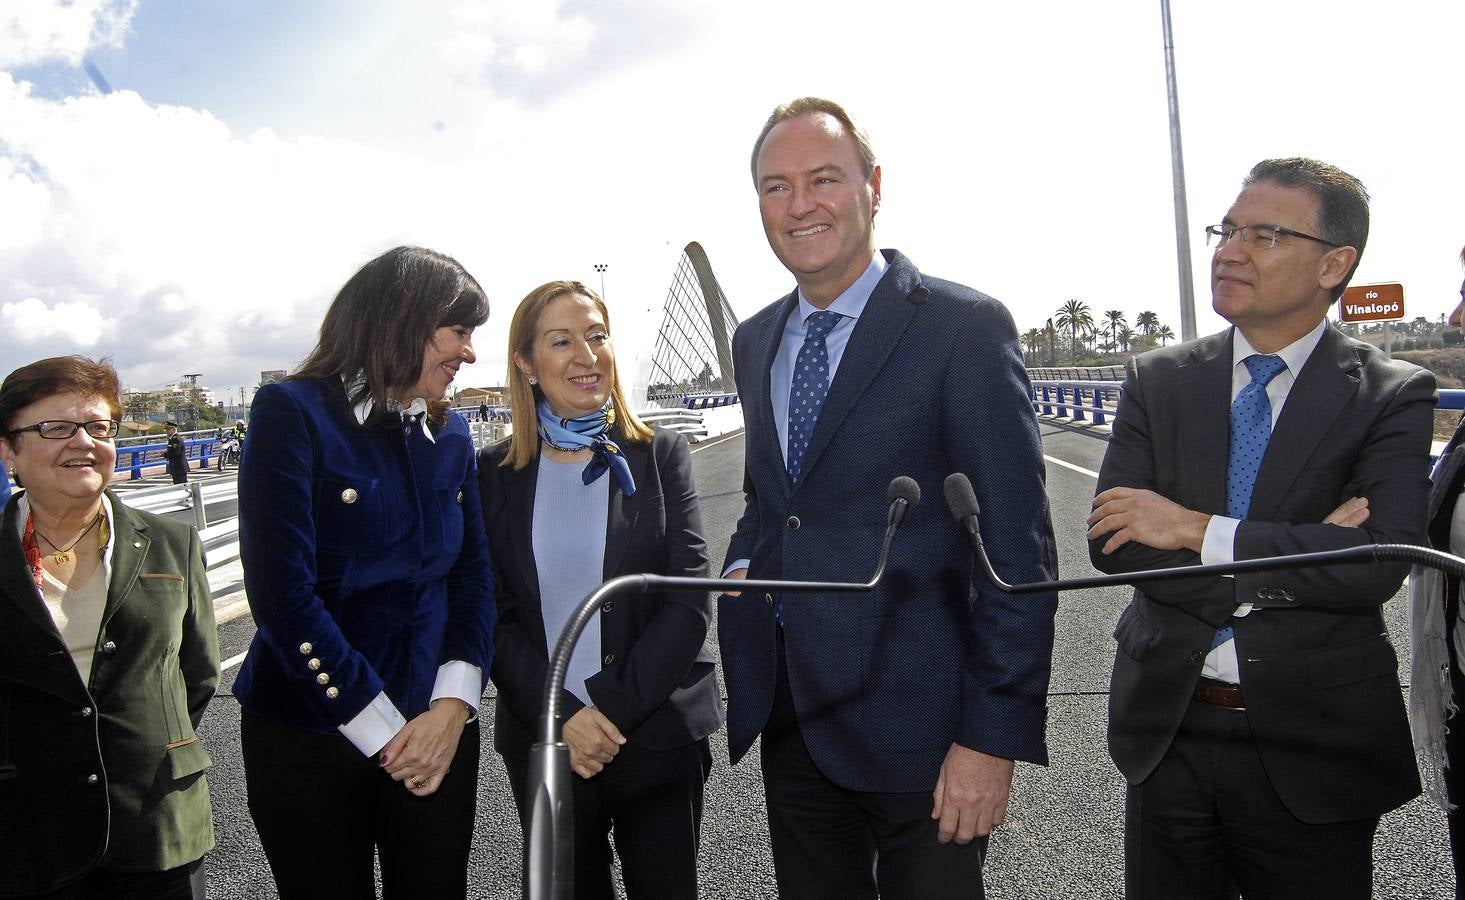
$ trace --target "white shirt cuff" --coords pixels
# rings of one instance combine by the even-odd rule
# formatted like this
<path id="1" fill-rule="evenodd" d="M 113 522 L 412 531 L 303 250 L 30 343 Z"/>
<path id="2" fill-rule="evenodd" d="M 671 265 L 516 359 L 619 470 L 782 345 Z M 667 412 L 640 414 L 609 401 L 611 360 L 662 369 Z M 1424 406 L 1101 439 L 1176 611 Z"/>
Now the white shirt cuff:
<path id="1" fill-rule="evenodd" d="M 1241 520 L 1218 515 L 1212 515 L 1206 528 L 1201 551 L 1201 562 L 1208 565 L 1234 562 L 1234 550 L 1235 534 Z"/>
<path id="2" fill-rule="evenodd" d="M 368 705 L 349 722 L 338 727 L 340 731 L 366 757 L 375 756 L 406 724 L 406 719 L 383 691 L 377 695 Z"/>
<path id="3" fill-rule="evenodd" d="M 750 565 L 750 559 L 739 559 L 729 564 L 725 569 L 722 577 L 726 578 L 730 573 L 739 569 L 747 569 Z"/>
<path id="4" fill-rule="evenodd" d="M 478 705 L 483 689 L 483 678 L 481 668 L 465 661 L 453 660 L 440 665 L 431 697 L 431 702 L 443 698 L 455 698 L 461 700 L 471 712 L 468 722 L 474 721 L 478 715 Z"/>

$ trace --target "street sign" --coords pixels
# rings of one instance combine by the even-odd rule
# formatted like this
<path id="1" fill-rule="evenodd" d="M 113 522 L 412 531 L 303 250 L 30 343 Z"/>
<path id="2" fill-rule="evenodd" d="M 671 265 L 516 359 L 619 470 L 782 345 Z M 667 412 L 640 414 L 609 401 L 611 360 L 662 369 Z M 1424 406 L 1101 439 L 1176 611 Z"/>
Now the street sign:
<path id="1" fill-rule="evenodd" d="M 1405 316 L 1403 284 L 1397 283 L 1379 283 L 1353 286 L 1346 288 L 1339 302 L 1339 320 L 1344 323 L 1402 320 Z"/>

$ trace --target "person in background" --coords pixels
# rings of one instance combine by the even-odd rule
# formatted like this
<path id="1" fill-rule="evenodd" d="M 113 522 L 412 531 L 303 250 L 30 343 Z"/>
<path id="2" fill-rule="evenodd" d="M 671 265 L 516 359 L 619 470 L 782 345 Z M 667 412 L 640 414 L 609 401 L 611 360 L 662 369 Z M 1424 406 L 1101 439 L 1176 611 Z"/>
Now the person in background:
<path id="1" fill-rule="evenodd" d="M 510 326 L 509 402 L 513 429 L 510 439 L 481 451 L 479 472 L 500 612 L 492 677 L 499 691 L 495 707 L 495 747 L 502 754 L 522 821 L 527 816 L 526 785 L 529 753 L 541 708 L 550 648 L 578 603 L 605 580 L 628 573 L 705 577 L 708 557 L 687 442 L 680 434 L 643 424 L 628 407 L 620 384 L 605 303 L 580 282 L 558 281 L 539 286 L 521 301 Z M 711 609 L 706 591 L 674 591 L 607 601 L 590 621 L 573 654 L 566 683 L 564 732 L 574 772 L 575 897 L 613 899 L 610 830 L 630 899 L 667 900 L 697 897 L 697 858 L 704 785 L 712 763 L 708 737 L 722 722 L 721 696 L 706 640 Z"/>
<path id="2" fill-rule="evenodd" d="M 0 765 L 0 896 L 90 900 L 167 900 L 204 896 L 201 861 L 214 842 L 206 769 L 212 764 L 197 731 L 220 677 L 214 614 L 199 537 L 188 525 L 130 508 L 106 489 L 114 471 L 120 404 L 117 374 L 108 363 L 72 356 L 45 359 L 14 370 L 0 386 L 0 459 L 24 482 L 0 517 Z"/>
<path id="3" fill-rule="evenodd" d="M 445 395 L 461 364 L 473 362 L 472 332 L 488 318 L 488 301 L 478 284 L 458 262 L 435 251 L 400 246 L 367 263 L 343 286 L 325 314 L 317 345 L 290 379 L 260 388 L 251 409 L 250 454 L 241 458 L 239 477 L 240 544 L 248 598 L 258 629 L 233 688 L 242 711 L 241 736 L 249 808 L 282 898 L 374 897 L 373 856 L 379 857 L 383 891 L 387 897 L 464 898 L 476 800 L 479 751 L 478 704 L 493 655 L 494 601 L 472 446 L 464 419 L 448 410 Z"/>
<path id="4" fill-rule="evenodd" d="M 165 430 L 167 446 L 164 452 L 167 474 L 171 477 L 174 484 L 182 484 L 188 481 L 189 474 L 185 443 L 179 434 L 177 424 L 169 420 L 165 425 Z"/>
<path id="5" fill-rule="evenodd" d="M 0 510 L 7 503 L 12 493 L 12 489 L 9 478 L 8 472 L 2 462 L 0 462 Z"/>
<path id="6" fill-rule="evenodd" d="M 1408 582 L 1412 651 L 1410 691 L 1410 719 L 1425 792 L 1446 812 L 1458 900 L 1465 900 L 1465 774 L 1465 724 L 1458 714 L 1465 676 L 1465 627 L 1461 580 L 1430 568 L 1414 567 Z M 1430 545 L 1437 549 L 1465 556 L 1465 419 L 1461 420 L 1433 467 L 1428 512 Z M 1460 302 L 1450 314 L 1449 324 L 1459 329 L 1465 316 L 1465 283 L 1461 283 Z M 1460 261 L 1465 265 L 1465 248 L 1461 248 Z"/>

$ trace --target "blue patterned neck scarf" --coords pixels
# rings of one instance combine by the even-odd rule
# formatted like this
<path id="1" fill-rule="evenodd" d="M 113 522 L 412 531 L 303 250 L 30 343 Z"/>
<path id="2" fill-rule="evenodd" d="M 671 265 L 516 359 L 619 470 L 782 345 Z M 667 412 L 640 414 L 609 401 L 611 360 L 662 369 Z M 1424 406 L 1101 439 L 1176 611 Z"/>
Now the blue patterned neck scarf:
<path id="1" fill-rule="evenodd" d="M 636 487 L 628 465 L 619 447 L 606 436 L 614 420 L 614 409 L 609 399 L 601 409 L 593 413 L 575 418 L 562 418 L 553 412 L 544 398 L 538 402 L 539 436 L 541 441 L 553 448 L 571 452 L 587 448 L 594 452 L 582 474 L 583 484 L 591 484 L 608 470 L 612 471 L 623 494 L 628 497 L 634 495 Z"/>

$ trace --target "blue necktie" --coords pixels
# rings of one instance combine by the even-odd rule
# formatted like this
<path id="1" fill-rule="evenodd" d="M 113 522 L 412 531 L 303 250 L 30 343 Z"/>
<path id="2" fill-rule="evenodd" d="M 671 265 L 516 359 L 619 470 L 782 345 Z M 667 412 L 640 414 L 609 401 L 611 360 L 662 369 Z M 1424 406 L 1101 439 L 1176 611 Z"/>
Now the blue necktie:
<path id="1" fill-rule="evenodd" d="M 806 335 L 795 362 L 789 393 L 787 431 L 787 468 L 792 482 L 797 483 L 801 474 L 803 459 L 829 387 L 829 359 L 825 338 L 842 317 L 839 313 L 828 311 L 816 311 L 805 320 Z"/>
<path id="2" fill-rule="evenodd" d="M 1249 510 L 1254 486 L 1271 434 L 1271 407 L 1266 388 L 1271 380 L 1287 368 L 1285 362 L 1276 355 L 1252 355 L 1242 361 L 1253 378 L 1237 396 L 1231 407 L 1227 473 L 1227 517 L 1245 520 Z M 1235 635 L 1231 625 L 1224 625 L 1216 634 L 1211 645 L 1212 650 Z"/>
<path id="3" fill-rule="evenodd" d="M 842 317 L 839 313 L 828 311 L 816 311 L 805 320 L 806 335 L 795 362 L 789 393 L 787 431 L 787 467 L 791 481 L 796 484 L 800 477 L 803 459 L 829 387 L 829 360 L 825 338 Z M 779 594 L 774 607 L 775 620 L 781 625 L 783 621 L 783 601 Z"/>

